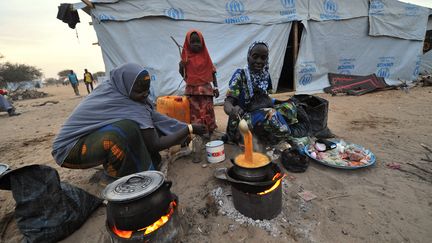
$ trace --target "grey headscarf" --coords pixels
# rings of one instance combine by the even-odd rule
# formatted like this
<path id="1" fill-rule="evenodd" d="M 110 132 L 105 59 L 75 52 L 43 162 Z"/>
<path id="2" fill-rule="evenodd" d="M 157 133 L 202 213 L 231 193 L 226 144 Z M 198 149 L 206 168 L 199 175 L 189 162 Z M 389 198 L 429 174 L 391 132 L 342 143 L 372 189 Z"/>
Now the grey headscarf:
<path id="1" fill-rule="evenodd" d="M 146 103 L 142 103 L 131 100 L 129 96 L 137 76 L 142 72 L 147 72 L 143 67 L 137 64 L 129 63 L 120 66 L 114 69 L 110 73 L 110 80 L 103 82 L 77 106 L 62 127 L 53 144 L 52 150 L 52 154 L 57 163 L 61 165 L 67 156 L 69 152 L 80 138 L 102 127 L 120 120 L 127 119 L 135 121 L 141 129 L 152 128 L 156 127 L 166 134 L 170 133 L 175 125 L 185 126 L 185 124 L 179 122 L 161 115 L 154 111 L 150 101 Z M 158 119 L 163 127 L 158 127 Z"/>

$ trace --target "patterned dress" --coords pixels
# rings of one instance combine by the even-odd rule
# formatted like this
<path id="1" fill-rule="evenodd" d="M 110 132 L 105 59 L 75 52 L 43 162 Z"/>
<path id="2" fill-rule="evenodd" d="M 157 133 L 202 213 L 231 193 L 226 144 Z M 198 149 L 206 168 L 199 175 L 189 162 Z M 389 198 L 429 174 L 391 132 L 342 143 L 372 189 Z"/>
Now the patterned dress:
<path id="1" fill-rule="evenodd" d="M 248 78 L 248 68 L 243 69 L 237 69 L 233 75 L 229 83 L 229 88 L 227 93 L 227 97 L 232 97 L 237 102 L 233 105 L 239 105 L 245 112 L 242 118 L 246 120 L 253 129 L 252 132 L 263 142 L 267 144 L 276 144 L 281 141 L 291 138 L 291 126 L 298 123 L 297 116 L 297 108 L 293 102 L 288 101 L 275 104 L 276 99 L 271 99 L 268 94 L 272 87 L 271 80 L 269 75 L 263 75 L 266 77 L 261 79 L 256 77 Z M 242 137 L 238 129 L 239 117 L 234 117 L 230 116 L 227 125 L 227 132 L 229 139 L 235 142 L 242 142 Z M 258 108 L 253 108 L 257 104 L 253 104 L 255 96 L 260 95 L 270 99 L 270 106 Z"/>
<path id="2" fill-rule="evenodd" d="M 190 85 L 186 85 L 185 94 L 189 97 L 190 107 L 190 113 L 191 123 L 195 123 L 202 124 L 206 126 L 209 132 L 213 132 L 217 127 L 216 123 L 213 102 L 213 89 L 211 83 L 206 83 L 206 84 L 194 86 Z"/>

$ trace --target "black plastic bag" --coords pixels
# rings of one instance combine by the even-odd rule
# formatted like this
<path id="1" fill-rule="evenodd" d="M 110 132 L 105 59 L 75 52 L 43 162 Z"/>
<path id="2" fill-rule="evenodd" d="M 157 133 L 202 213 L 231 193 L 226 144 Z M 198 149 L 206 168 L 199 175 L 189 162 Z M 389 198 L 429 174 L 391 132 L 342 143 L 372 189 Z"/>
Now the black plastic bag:
<path id="1" fill-rule="evenodd" d="M 282 164 L 288 171 L 296 173 L 301 173 L 306 171 L 309 165 L 309 157 L 303 153 L 302 153 L 297 149 L 292 149 L 287 149 L 282 152 L 281 158 L 281 162 Z"/>
<path id="2" fill-rule="evenodd" d="M 328 101 L 320 97 L 315 96 L 311 95 L 294 95 L 291 99 L 296 105 L 302 107 L 306 113 L 310 122 L 310 126 L 311 134 L 309 134 L 318 138 L 329 138 L 334 137 L 334 135 L 327 126 L 328 114 Z"/>
<path id="3" fill-rule="evenodd" d="M 16 202 L 15 215 L 18 227 L 23 235 L 25 242 L 56 242 L 70 235 L 82 225 L 94 210 L 98 208 L 102 200 L 88 193 L 81 189 L 66 183 L 60 182 L 59 176 L 56 170 L 48 166 L 42 165 L 31 165 L 11 171 L 0 178 L 1 189 L 7 189 L 12 191 L 14 198 Z"/>

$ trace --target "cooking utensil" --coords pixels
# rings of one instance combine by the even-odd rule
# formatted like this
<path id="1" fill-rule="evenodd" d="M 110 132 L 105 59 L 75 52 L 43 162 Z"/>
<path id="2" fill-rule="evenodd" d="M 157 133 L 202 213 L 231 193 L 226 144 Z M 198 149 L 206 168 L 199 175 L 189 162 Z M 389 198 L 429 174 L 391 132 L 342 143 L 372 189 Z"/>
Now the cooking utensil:
<path id="1" fill-rule="evenodd" d="M 7 164 L 1 163 L 0 164 L 0 176 L 9 169 L 9 166 Z"/>
<path id="2" fill-rule="evenodd" d="M 236 179 L 252 182 L 262 181 L 266 179 L 271 171 L 271 163 L 268 164 L 264 166 L 256 168 L 248 168 L 242 167 L 236 164 L 233 158 L 231 161 L 233 165 L 232 169 Z"/>
<path id="3" fill-rule="evenodd" d="M 251 182 L 239 180 L 237 180 L 233 178 L 229 175 L 228 170 L 227 168 L 219 168 L 215 170 L 214 175 L 215 177 L 219 179 L 228 181 L 233 183 L 244 184 L 254 186 L 269 186 L 274 184 L 276 182 L 271 180 L 259 182 Z"/>
<path id="4" fill-rule="evenodd" d="M 247 123 L 245 119 L 241 119 L 239 123 L 239 129 L 240 131 L 243 135 L 249 132 L 249 128 Z"/>
<path id="5" fill-rule="evenodd" d="M 111 225 L 115 225 L 119 230 L 135 230 L 146 227 L 158 220 L 161 216 L 165 215 L 173 196 L 170 190 L 172 183 L 171 181 L 164 181 L 164 176 L 161 172 L 155 171 L 146 171 L 121 178 L 108 185 L 103 192 L 104 197 L 108 200 L 107 207 L 107 218 Z"/>

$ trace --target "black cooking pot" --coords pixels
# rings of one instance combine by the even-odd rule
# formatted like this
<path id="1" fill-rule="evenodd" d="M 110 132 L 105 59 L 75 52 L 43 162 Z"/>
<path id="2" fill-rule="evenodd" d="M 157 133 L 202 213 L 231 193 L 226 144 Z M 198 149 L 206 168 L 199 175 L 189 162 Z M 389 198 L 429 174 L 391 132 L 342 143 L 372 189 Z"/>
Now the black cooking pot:
<path id="1" fill-rule="evenodd" d="M 231 159 L 231 161 L 233 165 L 232 170 L 236 178 L 235 179 L 247 181 L 251 182 L 255 182 L 268 180 L 269 175 L 273 174 L 272 173 L 272 163 L 270 163 L 264 166 L 256 168 L 247 168 L 237 165 L 233 159 Z"/>
<path id="2" fill-rule="evenodd" d="M 147 227 L 152 224 L 164 215 L 167 214 L 167 210 L 169 207 L 171 201 L 174 200 L 174 196 L 170 190 L 172 183 L 171 181 L 165 181 L 160 187 L 153 192 L 141 198 L 137 198 L 133 200 L 121 201 L 108 201 L 107 208 L 107 218 L 111 226 L 114 225 L 121 230 L 135 230 Z"/>

